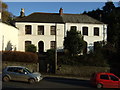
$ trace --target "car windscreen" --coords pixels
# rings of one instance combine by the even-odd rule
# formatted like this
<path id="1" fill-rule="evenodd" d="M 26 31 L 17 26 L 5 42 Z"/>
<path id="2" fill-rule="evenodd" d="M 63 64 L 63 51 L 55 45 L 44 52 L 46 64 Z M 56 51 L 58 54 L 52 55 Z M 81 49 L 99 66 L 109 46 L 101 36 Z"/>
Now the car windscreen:
<path id="1" fill-rule="evenodd" d="M 32 73 L 29 69 L 25 68 L 25 69 L 28 73 Z"/>

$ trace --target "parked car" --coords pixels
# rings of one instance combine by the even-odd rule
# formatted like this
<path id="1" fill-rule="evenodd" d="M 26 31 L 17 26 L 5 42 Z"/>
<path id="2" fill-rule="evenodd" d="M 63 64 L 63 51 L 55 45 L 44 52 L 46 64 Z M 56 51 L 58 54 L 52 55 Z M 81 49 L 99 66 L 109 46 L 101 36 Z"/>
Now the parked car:
<path id="1" fill-rule="evenodd" d="M 119 78 L 115 75 L 113 73 L 99 72 L 100 73 L 95 73 L 92 75 L 90 80 L 92 85 L 97 87 L 98 88 L 120 88 L 120 78 Z"/>
<path id="2" fill-rule="evenodd" d="M 35 72 L 32 73 L 28 68 L 20 66 L 7 66 L 4 70 L 3 68 L 2 76 L 2 80 L 5 82 L 7 82 L 11 80 L 20 81 L 25 81 L 31 83 L 40 82 L 38 81 L 42 80 L 42 77 L 41 73 Z"/>

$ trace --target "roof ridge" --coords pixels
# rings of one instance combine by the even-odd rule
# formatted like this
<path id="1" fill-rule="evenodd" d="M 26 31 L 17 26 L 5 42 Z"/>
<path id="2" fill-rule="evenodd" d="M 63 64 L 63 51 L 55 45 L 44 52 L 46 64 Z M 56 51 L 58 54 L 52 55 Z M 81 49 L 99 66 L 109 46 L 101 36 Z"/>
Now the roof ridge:
<path id="1" fill-rule="evenodd" d="M 36 12 L 32 13 L 33 14 L 60 14 L 58 13 L 53 13 L 41 12 Z M 63 13 L 63 15 L 86 15 L 84 14 L 79 14 L 67 13 Z M 31 14 L 30 14 L 30 15 L 31 15 Z"/>
<path id="2" fill-rule="evenodd" d="M 52 13 L 40 12 L 36 12 L 32 13 L 33 14 L 60 14 L 58 13 Z M 30 14 L 30 15 L 31 15 L 31 14 Z"/>

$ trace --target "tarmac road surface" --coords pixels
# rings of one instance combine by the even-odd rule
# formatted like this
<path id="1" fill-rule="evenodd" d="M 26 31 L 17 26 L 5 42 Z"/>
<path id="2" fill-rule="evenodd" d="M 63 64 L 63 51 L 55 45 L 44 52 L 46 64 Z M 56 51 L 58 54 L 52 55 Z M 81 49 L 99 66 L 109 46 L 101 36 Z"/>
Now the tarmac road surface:
<path id="1" fill-rule="evenodd" d="M 15 81 L 5 82 L 2 83 L 2 87 L 3 89 L 6 88 L 35 88 L 33 89 L 38 88 L 74 88 L 72 89 L 77 88 L 94 88 L 92 87 L 91 87 L 90 82 L 91 81 L 87 80 L 74 79 L 70 78 L 72 79 L 67 78 L 55 77 L 44 77 L 43 80 L 42 80 L 38 83 L 31 84 L 24 82 L 19 82 Z"/>

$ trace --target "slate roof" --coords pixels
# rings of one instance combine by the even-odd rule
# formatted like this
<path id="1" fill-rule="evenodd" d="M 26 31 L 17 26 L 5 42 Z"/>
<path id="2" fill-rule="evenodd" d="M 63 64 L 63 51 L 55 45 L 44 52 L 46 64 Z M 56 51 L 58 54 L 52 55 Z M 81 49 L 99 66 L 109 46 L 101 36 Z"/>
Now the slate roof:
<path id="1" fill-rule="evenodd" d="M 103 24 L 103 23 L 97 20 L 92 18 L 92 17 L 82 14 L 65 14 L 61 15 L 58 13 L 33 13 L 29 15 L 24 17 L 20 17 L 16 18 L 16 22 L 32 22 L 47 23 L 83 23 L 98 24 Z"/>
<path id="2" fill-rule="evenodd" d="M 56 22 L 61 23 L 63 23 L 62 17 L 58 16 L 60 15 L 56 13 L 33 13 L 29 15 L 24 17 L 18 17 L 16 20 L 16 22 L 34 22 L 47 23 L 58 23 Z"/>

